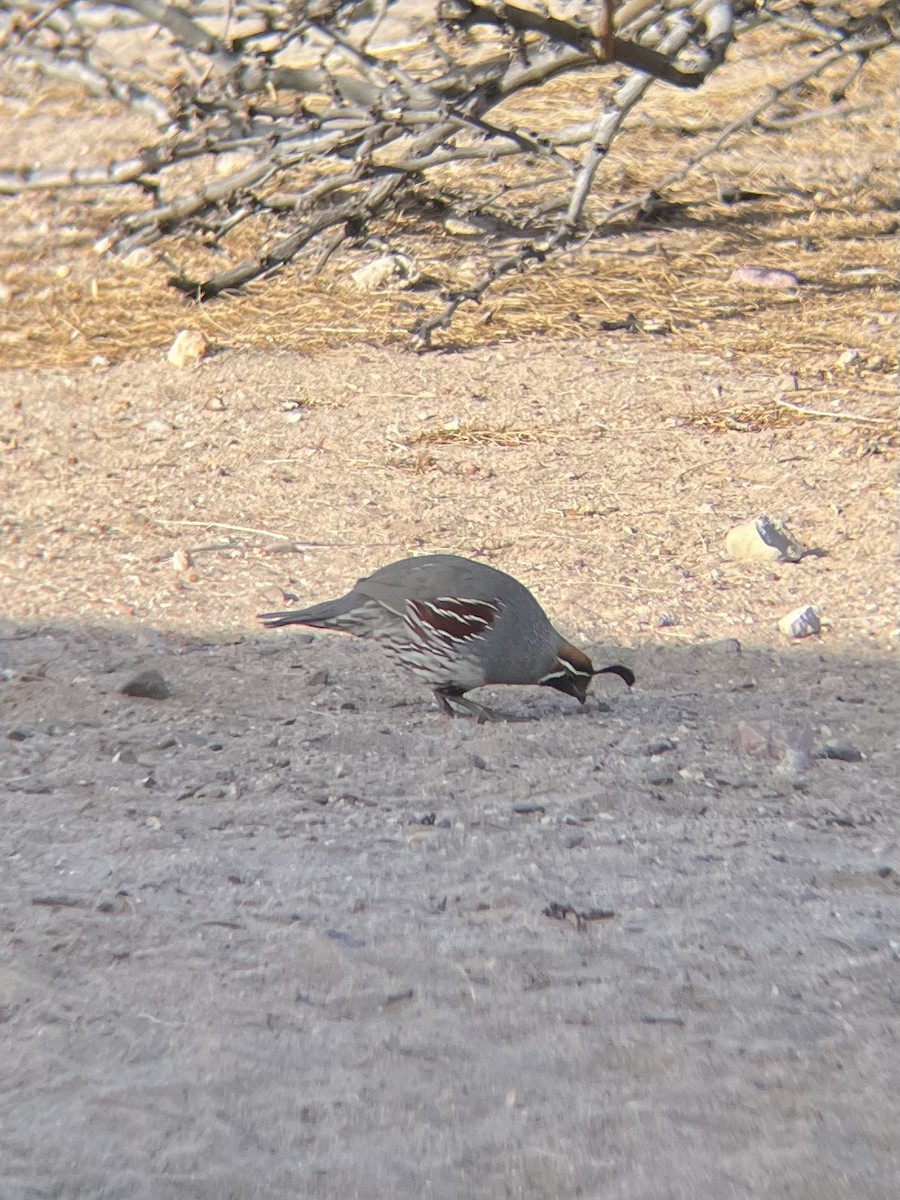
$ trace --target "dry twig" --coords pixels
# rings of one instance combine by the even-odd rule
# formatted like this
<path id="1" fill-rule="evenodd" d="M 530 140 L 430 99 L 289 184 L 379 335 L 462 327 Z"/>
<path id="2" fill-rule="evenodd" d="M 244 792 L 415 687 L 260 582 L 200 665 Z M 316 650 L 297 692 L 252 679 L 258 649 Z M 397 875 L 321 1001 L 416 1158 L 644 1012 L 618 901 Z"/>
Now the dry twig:
<path id="1" fill-rule="evenodd" d="M 540 264 L 625 215 L 640 213 L 737 135 L 761 128 L 761 117 L 781 99 L 848 58 L 853 70 L 832 96 L 841 99 L 871 58 L 898 41 L 896 0 L 875 3 L 861 16 L 841 16 L 823 0 L 787 0 L 760 9 L 753 0 L 604 0 L 581 18 L 563 19 L 536 7 L 493 0 L 440 0 L 435 28 L 407 50 L 378 47 L 375 36 L 396 0 L 380 0 L 373 12 L 349 0 L 274 0 L 182 7 L 159 0 L 114 0 L 104 8 L 73 0 L 38 6 L 28 0 L 10 0 L 0 21 L 0 47 L 30 69 L 75 82 L 91 94 L 148 113 L 160 131 L 154 140 L 119 162 L 59 169 L 28 165 L 0 171 L 0 195 L 38 190 L 139 188 L 149 205 L 121 219 L 109 242 L 120 253 L 174 238 L 190 239 L 193 263 L 230 248 L 237 229 L 263 227 L 262 239 L 252 252 L 207 275 L 185 266 L 174 271 L 170 284 L 200 301 L 231 293 L 279 272 L 309 248 L 317 266 L 397 228 L 400 216 L 414 205 L 435 204 L 451 212 L 464 195 L 463 216 L 486 219 L 512 202 L 513 184 L 498 195 L 485 170 L 498 158 L 521 162 L 532 195 L 525 210 L 504 212 L 507 225 L 522 230 L 523 244 L 497 252 L 487 244 L 482 276 L 468 289 L 443 288 L 441 308 L 418 321 L 413 333 L 420 348 L 449 325 L 462 303 L 479 303 L 499 278 Z M 589 220 L 587 202 L 627 120 L 653 83 L 696 90 L 723 62 L 734 36 L 764 21 L 778 21 L 811 58 L 804 68 L 727 122 L 710 144 L 642 193 Z M 596 73 L 609 63 L 609 87 L 601 87 L 593 118 L 577 129 L 537 134 L 515 115 L 528 99 L 563 74 Z M 167 69 L 123 67 L 107 42 L 111 27 L 145 38 L 153 28 L 165 31 Z M 238 154 L 240 163 L 223 175 L 214 169 L 224 154 Z M 547 160 L 557 170 L 543 181 L 535 178 L 534 162 Z M 447 191 L 448 168 L 454 169 L 454 193 Z M 559 181 L 570 180 L 566 197 L 559 196 Z M 537 231 L 533 221 L 552 214 Z"/>

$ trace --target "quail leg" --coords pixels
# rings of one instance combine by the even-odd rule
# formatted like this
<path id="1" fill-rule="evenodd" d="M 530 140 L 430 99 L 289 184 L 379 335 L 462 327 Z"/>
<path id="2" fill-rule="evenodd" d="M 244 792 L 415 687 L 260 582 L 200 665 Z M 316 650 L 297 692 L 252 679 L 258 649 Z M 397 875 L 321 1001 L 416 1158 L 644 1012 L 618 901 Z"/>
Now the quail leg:
<path id="1" fill-rule="evenodd" d="M 451 705 L 451 701 L 464 711 L 477 718 L 479 724 L 491 721 L 502 721 L 506 719 L 497 714 L 492 710 L 462 696 L 435 689 L 434 694 L 442 713 L 452 718 L 458 715 Z"/>

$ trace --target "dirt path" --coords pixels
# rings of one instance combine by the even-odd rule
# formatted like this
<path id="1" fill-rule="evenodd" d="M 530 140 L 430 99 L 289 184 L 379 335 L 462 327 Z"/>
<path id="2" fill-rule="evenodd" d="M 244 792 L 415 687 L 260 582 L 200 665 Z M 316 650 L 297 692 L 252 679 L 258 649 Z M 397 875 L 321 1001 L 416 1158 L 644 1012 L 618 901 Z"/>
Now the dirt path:
<path id="1" fill-rule="evenodd" d="M 740 407 L 773 386 L 770 378 L 719 359 L 663 352 L 650 340 L 575 346 L 525 345 L 423 359 L 373 348 L 320 358 L 228 351 L 182 373 L 157 360 L 93 370 L 3 376 L 8 515 L 0 568 L 6 618 L 0 634 L 0 784 L 3 788 L 0 972 L 0 1196 L 3 1200 L 323 1197 L 544 1198 L 880 1200 L 897 1195 L 897 1060 L 900 935 L 895 463 L 867 449 L 860 427 L 811 420 L 749 433 L 696 422 L 713 395 Z M 304 602 L 337 593 L 361 571 L 406 553 L 439 548 L 486 558 L 525 579 L 572 639 L 635 667 L 635 690 L 605 678 L 585 711 L 561 697 L 511 688 L 488 699 L 527 722 L 484 726 L 441 720 L 422 689 L 350 639 L 259 633 L 253 615 L 290 592 Z M 762 569 L 728 561 L 722 547 L 728 527 L 765 510 L 826 555 Z M 774 621 L 805 600 L 820 604 L 826 629 L 816 644 L 787 645 Z M 163 701 L 127 699 L 121 684 L 148 667 L 162 671 L 174 694 Z M 755 757 L 749 729 L 774 729 L 774 757 Z M 858 749 L 859 762 L 805 756 L 835 742 Z"/>

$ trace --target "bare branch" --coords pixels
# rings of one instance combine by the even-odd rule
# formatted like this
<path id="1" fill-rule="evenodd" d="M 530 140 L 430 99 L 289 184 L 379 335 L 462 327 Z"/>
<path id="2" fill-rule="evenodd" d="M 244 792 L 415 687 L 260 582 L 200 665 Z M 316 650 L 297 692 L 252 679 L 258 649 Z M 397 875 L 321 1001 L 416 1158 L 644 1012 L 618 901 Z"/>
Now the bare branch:
<path id="1" fill-rule="evenodd" d="M 586 0 L 581 20 L 549 15 L 540 0 L 441 0 L 437 23 L 426 32 L 397 37 L 390 49 L 375 40 L 396 0 L 262 0 L 240 5 L 233 0 L 107 0 L 7 0 L 0 10 L 0 46 L 14 64 L 76 84 L 90 96 L 150 115 L 157 128 L 144 145 L 134 144 L 117 163 L 55 167 L 6 161 L 0 173 L 0 196 L 63 188 L 132 190 L 130 204 L 106 241 L 120 253 L 158 242 L 165 262 L 168 237 L 195 237 L 204 264 L 209 246 L 229 254 L 234 231 L 258 218 L 265 231 L 247 257 L 205 277 L 208 265 L 174 275 L 172 286 L 205 301 L 279 272 L 307 250 L 306 267 L 316 269 L 367 237 L 394 238 L 413 201 L 426 213 L 435 203 L 505 231 L 529 231 L 515 252 L 485 234 L 483 271 L 470 289 L 444 291 L 442 308 L 415 327 L 416 344 L 424 348 L 466 303 L 479 303 L 502 276 L 526 271 L 618 220 L 643 210 L 738 135 L 752 129 L 774 137 L 786 121 L 765 118 L 781 97 L 847 59 L 845 79 L 834 91 L 832 105 L 790 115 L 787 121 L 820 120 L 850 109 L 836 105 L 877 54 L 900 41 L 899 0 L 875 0 L 858 16 L 826 0 Z M 648 190 L 645 183 L 585 229 L 588 198 L 617 147 L 625 119 L 637 111 L 652 83 L 697 90 L 722 64 L 733 39 L 765 22 L 778 34 L 778 51 L 803 66 L 738 114 L 734 102 L 713 140 Z M 524 100 L 563 75 L 589 72 L 598 97 L 592 119 L 576 126 L 529 128 Z M 121 63 L 114 35 L 123 30 L 144 38 L 163 30 L 167 59 L 166 79 L 148 63 Z M 517 174 L 484 170 L 501 159 L 523 165 Z M 222 155 L 235 152 L 241 157 L 222 174 Z"/>

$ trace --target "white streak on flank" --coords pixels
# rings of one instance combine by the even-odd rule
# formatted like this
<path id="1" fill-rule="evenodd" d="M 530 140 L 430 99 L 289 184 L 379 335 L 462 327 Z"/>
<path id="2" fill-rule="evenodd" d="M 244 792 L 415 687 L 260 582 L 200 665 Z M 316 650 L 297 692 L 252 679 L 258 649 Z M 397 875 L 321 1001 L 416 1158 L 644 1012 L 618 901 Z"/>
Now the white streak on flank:
<path id="1" fill-rule="evenodd" d="M 430 602 L 420 602 L 423 608 L 427 609 L 437 617 L 444 617 L 466 624 L 486 626 L 490 624 L 490 620 L 478 614 L 446 608 L 438 607 L 438 605 Z"/>

